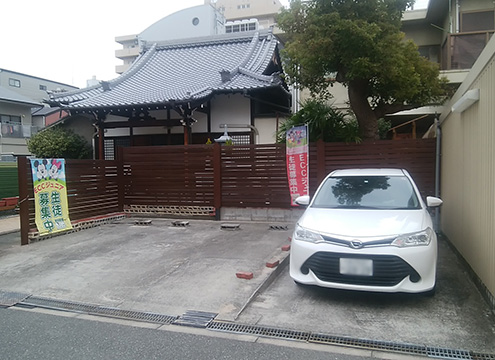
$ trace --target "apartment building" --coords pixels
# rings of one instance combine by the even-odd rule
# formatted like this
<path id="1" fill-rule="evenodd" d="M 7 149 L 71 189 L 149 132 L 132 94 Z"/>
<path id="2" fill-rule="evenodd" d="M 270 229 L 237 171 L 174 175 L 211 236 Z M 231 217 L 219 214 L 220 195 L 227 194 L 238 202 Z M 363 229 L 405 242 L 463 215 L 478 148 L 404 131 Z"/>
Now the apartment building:
<path id="1" fill-rule="evenodd" d="M 440 75 L 447 78 L 454 91 L 464 80 L 495 31 L 495 3 L 491 0 L 430 0 L 427 8 L 409 11 L 405 12 L 402 22 L 402 30 L 405 34 L 406 39 L 412 39 L 418 46 L 421 54 L 439 65 Z M 428 135 L 428 129 L 434 123 L 434 118 L 444 110 L 443 106 L 433 105 L 395 114 L 388 117 L 392 122 L 395 134 L 401 137 L 432 136 L 431 131 Z"/>
<path id="2" fill-rule="evenodd" d="M 17 72 L 4 69 L 0 69 L 0 160 L 12 160 L 15 156 L 22 155 L 29 155 L 27 148 L 27 140 L 40 129 L 45 126 L 44 117 L 33 117 L 33 113 L 38 111 L 44 107 L 43 100 L 48 98 L 48 92 L 63 92 L 77 89 L 77 87 Z"/>
<path id="3" fill-rule="evenodd" d="M 227 21 L 226 26 L 242 25 L 237 22 L 249 19 L 256 19 L 259 27 L 267 29 L 276 23 L 276 16 L 283 6 L 279 0 L 205 0 L 205 4 L 212 4 L 219 12 L 223 14 Z"/>
<path id="4" fill-rule="evenodd" d="M 124 62 L 116 66 L 116 73 L 121 74 L 126 71 L 141 52 L 145 43 L 166 41 L 217 35 L 227 33 L 232 33 L 267 29 L 275 24 L 275 18 L 282 5 L 279 0 L 205 0 L 203 5 L 188 8 L 172 14 L 151 25 L 140 34 L 117 36 L 114 40 L 123 47 L 115 51 L 115 56 Z M 180 28 L 180 33 L 176 30 Z"/>

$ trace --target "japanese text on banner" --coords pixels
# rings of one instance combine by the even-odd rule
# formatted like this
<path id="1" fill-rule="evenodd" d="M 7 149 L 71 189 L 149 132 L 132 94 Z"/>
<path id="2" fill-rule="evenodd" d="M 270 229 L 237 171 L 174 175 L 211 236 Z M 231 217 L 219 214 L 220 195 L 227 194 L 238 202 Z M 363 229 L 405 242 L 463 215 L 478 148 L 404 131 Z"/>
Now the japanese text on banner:
<path id="1" fill-rule="evenodd" d="M 35 201 L 35 217 L 36 225 L 40 235 L 55 233 L 72 229 L 72 226 L 69 218 L 65 172 L 65 163 L 64 159 L 32 159 L 31 164 Z"/>
<path id="2" fill-rule="evenodd" d="M 286 155 L 287 173 L 292 206 L 298 206 L 294 201 L 300 196 L 309 195 L 309 166 L 308 143 L 307 125 L 294 127 L 286 132 Z"/>

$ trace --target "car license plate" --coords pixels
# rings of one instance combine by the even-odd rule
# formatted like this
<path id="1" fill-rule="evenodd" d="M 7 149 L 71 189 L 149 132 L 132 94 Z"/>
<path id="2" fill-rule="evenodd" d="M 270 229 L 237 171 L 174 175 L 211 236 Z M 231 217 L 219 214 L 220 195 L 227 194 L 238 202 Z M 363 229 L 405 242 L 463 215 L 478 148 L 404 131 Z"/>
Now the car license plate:
<path id="1" fill-rule="evenodd" d="M 373 261 L 370 259 L 343 258 L 340 258 L 340 273 L 344 275 L 370 276 L 374 275 L 373 274 Z"/>

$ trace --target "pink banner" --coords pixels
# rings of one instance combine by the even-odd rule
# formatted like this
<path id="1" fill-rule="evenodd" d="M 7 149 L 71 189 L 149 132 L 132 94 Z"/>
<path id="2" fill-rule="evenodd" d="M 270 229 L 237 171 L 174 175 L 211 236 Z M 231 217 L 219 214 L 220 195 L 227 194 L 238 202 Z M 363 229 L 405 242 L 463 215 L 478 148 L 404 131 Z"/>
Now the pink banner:
<path id="1" fill-rule="evenodd" d="M 300 196 L 309 195 L 309 166 L 308 143 L 307 125 L 295 127 L 286 132 L 286 150 L 287 172 L 292 206 L 298 206 L 294 201 Z"/>

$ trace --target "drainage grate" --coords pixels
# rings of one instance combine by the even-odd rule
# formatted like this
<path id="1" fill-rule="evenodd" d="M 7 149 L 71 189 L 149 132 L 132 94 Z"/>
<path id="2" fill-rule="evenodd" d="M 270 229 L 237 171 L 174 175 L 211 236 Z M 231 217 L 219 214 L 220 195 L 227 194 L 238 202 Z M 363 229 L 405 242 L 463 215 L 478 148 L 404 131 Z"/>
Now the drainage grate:
<path id="1" fill-rule="evenodd" d="M 119 318 L 123 319 L 150 322 L 162 324 L 170 324 L 178 318 L 176 316 L 172 316 L 154 313 L 124 310 L 116 308 L 66 301 L 52 299 L 39 297 L 30 297 L 20 302 L 20 305 L 40 307 L 51 309 L 76 312 Z"/>
<path id="2" fill-rule="evenodd" d="M 215 313 L 196 311 L 189 310 L 178 318 L 173 322 L 174 325 L 178 325 L 195 327 L 206 328 L 210 322 L 219 314 Z"/>
<path id="3" fill-rule="evenodd" d="M 318 343 L 336 345 L 356 347 L 377 350 L 383 350 L 401 352 L 409 354 L 422 355 L 427 355 L 427 351 L 426 347 L 420 345 L 406 344 L 378 341 L 335 336 L 315 333 L 316 334 L 311 334 L 308 341 Z"/>
<path id="4" fill-rule="evenodd" d="M 411 355 L 415 355 L 433 358 L 445 359 L 474 360 L 495 360 L 495 354 L 486 354 L 472 353 L 468 351 L 428 347 L 420 345 L 378 341 L 346 337 L 334 336 L 322 334 L 280 329 L 262 326 L 245 325 L 227 322 L 212 321 L 208 327 L 211 330 L 230 332 L 245 334 L 279 338 L 287 340 L 295 340 L 306 341 L 312 343 L 353 347 L 368 350 L 376 350 L 387 351 Z"/>
<path id="5" fill-rule="evenodd" d="M 449 349 L 435 348 L 427 347 L 428 355 L 429 357 L 443 359 L 472 359 L 471 355 L 469 351 L 459 350 Z"/>
<path id="6" fill-rule="evenodd" d="M 255 335 L 288 339 L 307 341 L 309 336 L 308 332 L 295 331 L 291 330 L 281 329 L 270 327 L 261 326 L 245 325 L 227 322 L 213 321 L 208 327 L 208 329 L 213 330 L 231 332 L 245 334 Z"/>
<path id="7" fill-rule="evenodd" d="M 29 294 L 20 293 L 14 292 L 8 292 L 0 291 L 0 306 L 4 306 L 8 307 L 13 306 L 18 303 L 30 296 Z"/>
<path id="8" fill-rule="evenodd" d="M 474 360 L 495 360 L 495 354 L 485 354 L 475 353 L 471 353 L 471 358 Z"/>

